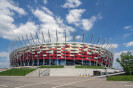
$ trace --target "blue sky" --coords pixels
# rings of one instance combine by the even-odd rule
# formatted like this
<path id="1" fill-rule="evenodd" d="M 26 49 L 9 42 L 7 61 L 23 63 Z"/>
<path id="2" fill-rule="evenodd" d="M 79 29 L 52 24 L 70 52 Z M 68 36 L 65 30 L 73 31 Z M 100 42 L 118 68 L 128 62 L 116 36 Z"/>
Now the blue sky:
<path id="1" fill-rule="evenodd" d="M 129 51 L 133 52 L 133 10 L 132 12 L 133 6 L 133 0 L 9 0 L 0 0 L 0 42 L 1 40 L 0 47 L 0 66 L 2 67 L 7 66 L 9 65 L 9 61 L 8 56 L 9 55 L 8 48 L 10 41 L 11 41 L 15 40 L 18 36 L 23 35 L 28 35 L 31 33 L 34 37 L 36 31 L 39 33 L 43 31 L 47 41 L 48 39 L 47 34 L 48 28 L 52 36 L 52 41 L 55 42 L 55 33 L 56 29 L 58 30 L 60 39 L 59 40 L 60 42 L 64 42 L 64 31 L 66 28 L 67 32 L 67 41 L 72 41 L 73 32 L 75 29 L 76 33 L 76 40 L 77 42 L 81 42 L 83 32 L 85 32 L 85 43 L 89 43 L 92 33 L 94 33 L 93 43 L 95 44 L 97 41 L 100 35 L 101 35 L 101 41 L 99 42 L 103 43 L 105 37 L 106 39 L 106 43 L 108 43 L 111 39 L 110 44 L 112 44 L 115 51 L 114 67 L 119 68 L 119 64 L 115 62 L 115 59 L 122 53 L 120 52 L 125 52 Z M 40 38 L 41 40 L 41 36 L 39 36 Z"/>

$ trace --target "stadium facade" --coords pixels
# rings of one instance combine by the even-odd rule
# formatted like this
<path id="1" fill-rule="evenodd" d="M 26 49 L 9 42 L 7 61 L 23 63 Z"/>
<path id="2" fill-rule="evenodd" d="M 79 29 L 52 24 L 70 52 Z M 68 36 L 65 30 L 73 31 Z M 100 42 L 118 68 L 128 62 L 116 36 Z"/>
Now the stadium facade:
<path id="1" fill-rule="evenodd" d="M 101 66 L 112 67 L 113 63 L 113 54 L 108 48 L 108 51 L 105 47 L 103 48 L 105 42 L 105 40 L 103 44 L 99 44 L 100 38 L 99 39 L 97 43 L 97 44 L 85 43 L 84 42 L 84 32 L 83 35 L 82 42 L 75 42 L 75 31 L 74 33 L 74 37 L 73 42 L 66 42 L 66 32 L 65 35 L 65 42 L 63 43 L 64 42 L 59 43 L 58 40 L 58 35 L 56 30 L 56 43 L 51 43 L 51 40 L 49 30 L 48 32 L 49 38 L 48 43 L 45 43 L 45 41 L 44 36 L 42 31 L 43 42 L 41 44 L 40 41 L 38 37 L 38 35 L 36 32 L 36 39 L 33 39 L 32 34 L 30 40 L 26 34 L 26 40 L 25 40 L 22 35 L 22 39 L 21 41 L 19 37 L 18 40 L 14 41 L 11 42 L 9 46 L 10 56 L 10 65 L 14 67 L 23 66 L 31 66 L 50 65 L 80 65 L 97 66 Z M 91 40 L 92 42 L 93 36 L 93 35 L 92 35 Z M 35 43 L 35 40 L 39 40 L 37 41 Z"/>
<path id="2" fill-rule="evenodd" d="M 91 44 L 79 43 L 75 42 L 77 43 L 56 43 L 44 44 L 29 46 L 20 48 L 15 50 L 10 53 L 10 65 L 13 66 L 31 66 L 48 65 L 81 65 L 98 66 L 105 66 L 112 67 L 113 59 L 113 54 L 107 50 L 101 47 L 96 46 Z"/>

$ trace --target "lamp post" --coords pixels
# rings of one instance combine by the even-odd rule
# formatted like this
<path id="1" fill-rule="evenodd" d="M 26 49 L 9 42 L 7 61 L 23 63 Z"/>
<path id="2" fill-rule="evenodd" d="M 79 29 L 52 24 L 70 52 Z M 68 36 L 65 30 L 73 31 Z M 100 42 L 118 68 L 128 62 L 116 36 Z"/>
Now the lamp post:
<path id="1" fill-rule="evenodd" d="M 105 69 L 106 79 L 107 77 L 107 69 L 105 64 Z"/>

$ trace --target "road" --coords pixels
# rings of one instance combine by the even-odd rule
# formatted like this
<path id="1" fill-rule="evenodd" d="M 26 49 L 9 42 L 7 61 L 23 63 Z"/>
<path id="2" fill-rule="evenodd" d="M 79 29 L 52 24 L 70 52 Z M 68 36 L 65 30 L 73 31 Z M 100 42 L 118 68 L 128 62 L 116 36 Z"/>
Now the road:
<path id="1" fill-rule="evenodd" d="M 106 81 L 106 79 L 104 78 L 96 78 L 80 77 L 0 77 L 0 88 L 133 88 L 133 82 L 124 81 L 126 82 L 120 81 L 122 82 L 114 81 Z"/>

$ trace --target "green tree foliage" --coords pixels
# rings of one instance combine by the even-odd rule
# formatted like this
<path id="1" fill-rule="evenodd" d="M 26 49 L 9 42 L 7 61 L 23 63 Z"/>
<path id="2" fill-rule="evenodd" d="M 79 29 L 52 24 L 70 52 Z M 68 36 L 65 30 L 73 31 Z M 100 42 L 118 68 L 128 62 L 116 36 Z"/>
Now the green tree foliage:
<path id="1" fill-rule="evenodd" d="M 126 52 L 128 53 L 123 53 L 119 56 L 122 58 L 117 58 L 117 62 L 121 63 L 120 64 L 123 68 L 123 69 L 127 75 L 133 75 L 133 56 L 131 52 Z"/>

